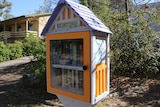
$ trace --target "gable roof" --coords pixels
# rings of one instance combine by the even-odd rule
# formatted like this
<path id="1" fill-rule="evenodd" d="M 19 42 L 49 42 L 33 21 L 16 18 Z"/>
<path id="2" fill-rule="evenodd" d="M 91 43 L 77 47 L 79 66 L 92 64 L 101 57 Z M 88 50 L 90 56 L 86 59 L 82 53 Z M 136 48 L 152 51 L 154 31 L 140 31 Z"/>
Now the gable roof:
<path id="1" fill-rule="evenodd" d="M 89 8 L 80 4 L 73 2 L 69 0 L 59 0 L 59 1 L 52 14 L 47 23 L 42 32 L 42 35 L 45 35 L 48 31 L 52 24 L 56 18 L 58 14 L 64 5 L 66 5 L 71 8 L 80 19 L 83 20 L 86 25 L 92 30 L 98 31 L 106 33 L 112 34 L 112 33 L 107 26 L 104 25 L 94 14 Z"/>

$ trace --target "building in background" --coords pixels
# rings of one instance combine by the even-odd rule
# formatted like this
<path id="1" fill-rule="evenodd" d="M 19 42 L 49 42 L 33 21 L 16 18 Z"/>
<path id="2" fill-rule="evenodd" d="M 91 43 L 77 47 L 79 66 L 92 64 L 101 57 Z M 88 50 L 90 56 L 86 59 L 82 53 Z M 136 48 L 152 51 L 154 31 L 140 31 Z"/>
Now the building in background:
<path id="1" fill-rule="evenodd" d="M 41 33 L 51 14 L 50 13 L 46 13 L 46 14 L 28 15 L 21 16 L 6 20 L 0 22 L 0 40 L 6 42 L 4 43 L 14 42 L 16 40 L 21 40 L 26 37 L 26 36 L 31 34 L 35 36 L 41 37 Z"/>

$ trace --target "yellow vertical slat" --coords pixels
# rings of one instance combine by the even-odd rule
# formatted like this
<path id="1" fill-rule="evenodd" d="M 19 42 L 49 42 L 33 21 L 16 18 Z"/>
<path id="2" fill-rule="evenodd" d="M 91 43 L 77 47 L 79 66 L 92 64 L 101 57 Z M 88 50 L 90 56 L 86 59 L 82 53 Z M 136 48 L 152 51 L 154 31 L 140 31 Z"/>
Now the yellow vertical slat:
<path id="1" fill-rule="evenodd" d="M 102 77 L 102 69 L 98 70 L 100 71 L 100 84 L 99 82 L 100 86 L 100 91 L 99 89 L 101 95 L 102 93 L 102 87 L 103 83 L 102 80 L 103 82 Z"/>
<path id="2" fill-rule="evenodd" d="M 105 86 L 104 77 L 105 77 L 104 74 L 104 69 L 103 67 L 101 71 L 102 73 L 102 78 L 101 76 L 102 80 L 102 94 L 104 91 L 104 84 Z"/>
<path id="3" fill-rule="evenodd" d="M 106 76 L 105 80 L 106 84 L 105 82 L 105 89 L 107 92 L 108 86 L 108 76 L 107 65 L 105 68 L 105 78 Z"/>

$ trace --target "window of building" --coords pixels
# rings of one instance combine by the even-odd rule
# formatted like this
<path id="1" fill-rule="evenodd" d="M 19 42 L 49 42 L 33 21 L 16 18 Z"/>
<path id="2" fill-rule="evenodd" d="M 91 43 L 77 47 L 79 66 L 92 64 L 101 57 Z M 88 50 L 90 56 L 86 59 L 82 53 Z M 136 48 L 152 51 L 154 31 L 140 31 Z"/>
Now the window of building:
<path id="1" fill-rule="evenodd" d="M 12 31 L 12 27 L 10 25 L 8 29 L 10 31 Z"/>
<path id="2" fill-rule="evenodd" d="M 21 25 L 18 25 L 17 31 L 22 31 L 22 29 Z"/>
<path id="3" fill-rule="evenodd" d="M 29 31 L 33 31 L 33 25 L 31 24 L 29 24 L 28 29 Z"/>

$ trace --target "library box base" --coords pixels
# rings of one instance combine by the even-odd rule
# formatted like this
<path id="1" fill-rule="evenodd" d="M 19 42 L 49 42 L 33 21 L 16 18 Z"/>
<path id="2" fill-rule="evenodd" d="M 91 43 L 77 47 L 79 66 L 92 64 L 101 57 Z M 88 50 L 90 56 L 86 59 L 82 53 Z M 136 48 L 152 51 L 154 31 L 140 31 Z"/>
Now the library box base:
<path id="1" fill-rule="evenodd" d="M 89 103 L 83 102 L 78 100 L 72 99 L 71 98 L 59 95 L 56 96 L 60 99 L 60 100 L 64 107 L 93 107 L 95 106 Z"/>

